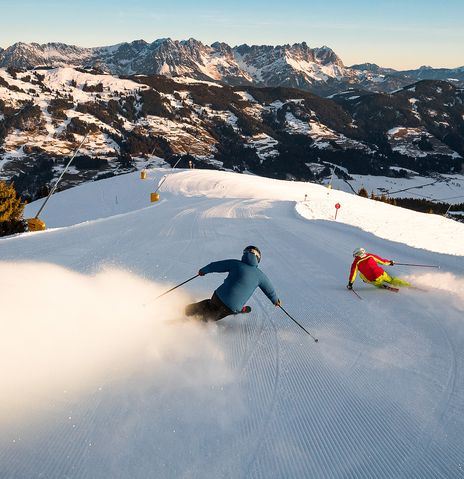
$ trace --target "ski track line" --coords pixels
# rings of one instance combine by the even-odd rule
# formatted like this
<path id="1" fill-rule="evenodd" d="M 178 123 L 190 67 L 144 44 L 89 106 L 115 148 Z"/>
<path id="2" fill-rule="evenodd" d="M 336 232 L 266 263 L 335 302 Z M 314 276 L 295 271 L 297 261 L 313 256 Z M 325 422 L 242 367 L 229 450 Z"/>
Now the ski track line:
<path id="1" fill-rule="evenodd" d="M 179 258 L 183 257 L 190 250 L 195 237 L 194 233 L 198 220 L 199 215 L 195 208 L 187 210 L 183 210 L 177 214 L 174 218 L 168 220 L 158 232 L 159 244 L 166 244 L 169 252 L 173 245 L 169 244 L 169 240 L 179 228 L 186 220 L 189 222 L 189 237 L 183 245 L 181 251 L 175 251 L 175 255 L 176 261 L 171 261 L 168 267 L 163 270 L 163 277 L 167 278 L 169 272 L 176 268 L 176 277 L 177 275 Z M 169 254 L 165 256 L 163 254 L 163 258 L 169 257 Z M 174 282 L 178 282 L 176 279 Z"/>
<path id="2" fill-rule="evenodd" d="M 229 360 L 231 363 L 235 360 L 235 369 L 242 375 L 259 345 L 260 340 L 261 341 L 265 325 L 261 314 L 258 315 L 254 307 L 252 312 L 248 314 L 241 324 L 239 329 L 231 328 L 234 333 L 239 332 L 240 342 L 245 341 L 245 347 L 239 350 L 238 345 L 236 345 L 237 341 L 232 341 L 232 345 L 234 349 L 234 354 L 229 354 Z M 231 344 L 229 336 L 224 335 L 224 339 L 221 343 L 224 348 L 230 348 Z M 240 316 L 229 319 L 229 321 L 241 321 Z M 244 340 L 241 338 L 243 337 L 247 338 Z"/>
<path id="3" fill-rule="evenodd" d="M 183 247 L 180 255 L 177 251 L 175 261 L 170 261 L 170 266 L 164 272 L 164 277 L 172 270 L 176 269 L 176 277 L 178 274 L 180 259 L 185 256 L 190 259 L 185 264 L 192 264 L 191 258 L 196 258 L 195 267 L 195 271 L 205 264 L 209 263 L 211 259 L 201 262 L 197 257 L 198 249 L 196 245 L 200 236 L 206 240 L 211 241 L 215 241 L 219 235 L 216 228 L 210 226 L 215 218 L 208 218 L 205 214 L 204 209 L 209 205 L 211 200 L 202 199 L 195 202 L 189 210 L 183 210 L 174 217 L 167 220 L 169 224 L 165 229 L 160 231 L 160 240 L 162 244 L 162 236 L 168 238 L 178 231 L 184 231 L 184 229 L 179 227 L 186 219 L 191 221 L 189 228 L 189 240 Z M 191 214 L 195 215 L 193 220 Z M 172 247 L 168 244 L 168 249 Z"/>
<path id="4" fill-rule="evenodd" d="M 404 465 L 408 458 L 405 453 L 412 450 L 417 442 L 418 425 L 412 423 L 409 417 L 401 407 L 395 403 L 394 398 L 390 398 L 384 394 L 388 391 L 377 387 L 377 382 L 372 380 L 360 362 L 357 374 L 352 377 L 356 377 L 360 387 L 367 391 L 371 390 L 371 394 L 374 392 L 378 400 L 370 402 L 370 407 L 378 410 L 374 414 L 382 416 L 391 423 L 392 428 L 397 427 L 393 421 L 396 417 L 396 423 L 402 428 L 404 424 L 409 423 L 407 434 L 402 431 L 398 431 L 398 437 L 409 438 L 408 444 L 401 445 L 403 457 L 401 461 Z M 383 410 L 378 409 L 376 406 L 382 398 L 388 399 L 388 403 L 385 405 Z M 399 478 L 399 471 L 396 472 Z"/>
<path id="5" fill-rule="evenodd" d="M 255 444 L 252 450 L 248 464 L 244 465 L 245 477 L 248 477 L 250 472 L 262 446 L 264 438 L 268 431 L 269 425 L 274 413 L 277 400 L 277 393 L 280 380 L 281 371 L 280 362 L 280 349 L 277 334 L 277 329 L 272 318 L 267 317 L 265 320 L 270 327 L 263 329 L 263 332 L 268 332 L 272 339 L 272 355 L 274 368 L 271 375 L 270 369 L 264 365 L 259 372 L 258 368 L 251 368 L 253 383 L 257 384 L 262 379 L 261 376 L 264 373 L 270 386 L 269 399 L 269 403 L 266 409 L 266 416 L 262 419 L 260 429 L 254 442 Z M 265 316 L 264 309 L 261 304 L 260 309 Z M 257 355 L 257 358 L 261 357 Z"/>
<path id="6" fill-rule="evenodd" d="M 398 448 L 394 448 L 397 450 L 397 453 L 400 453 L 400 450 Z M 385 467 L 388 465 L 385 463 L 382 465 Z M 402 444 L 401 447 L 404 448 L 405 444 Z M 292 231 L 293 233 L 293 228 Z M 393 472 L 392 470 L 391 472 Z"/>
<path id="7" fill-rule="evenodd" d="M 459 447 L 454 445 L 448 441 L 446 443 L 446 450 L 442 450 L 440 454 L 429 454 L 429 450 L 433 447 L 443 449 L 437 441 L 442 434 L 443 424 L 447 423 L 444 418 L 448 415 L 451 405 L 455 398 L 459 399 L 459 395 L 462 395 L 462 380 L 459 384 L 461 387 L 458 392 L 458 370 L 463 369 L 458 366 L 458 355 L 456 346 L 447 329 L 442 322 L 441 318 L 437 318 L 433 315 L 429 315 L 431 319 L 435 319 L 434 324 L 441 334 L 448 346 L 450 353 L 448 375 L 442 398 L 433 410 L 431 414 L 431 418 L 421 432 L 421 437 L 425 438 L 425 443 L 421 444 L 422 454 L 426 459 L 416 457 L 414 470 L 423 469 L 428 465 L 428 472 L 435 474 L 443 472 L 445 465 L 445 458 L 449 458 L 450 460 L 446 462 L 446 467 L 447 471 L 443 477 L 456 472 L 451 470 L 450 464 L 451 462 L 451 450 L 455 453 L 455 464 L 459 464 L 459 456 L 461 461 L 464 454 L 464 446 Z M 464 402 L 461 397 L 457 408 L 462 413 Z M 462 360 L 460 360 L 460 366 L 462 366 Z M 441 471 L 439 468 L 441 463 Z"/>
<path id="8" fill-rule="evenodd" d="M 413 434 L 414 447 L 409 447 L 410 452 L 407 457 L 403 460 L 402 477 L 411 477 L 420 465 L 422 472 L 422 476 L 416 477 L 438 477 L 436 467 L 431 462 L 435 456 L 430 456 L 426 451 L 428 443 L 433 440 L 433 431 L 430 431 L 432 421 L 435 425 L 435 421 L 432 417 L 426 426 L 422 426 L 417 423 L 411 425 L 411 430 Z M 376 383 L 369 382 L 363 370 L 358 372 L 365 378 L 363 387 L 367 389 L 374 388 L 379 396 L 385 393 L 376 386 Z M 455 381 L 450 378 L 456 375 L 451 373 L 448 378 L 448 384 Z M 433 378 L 421 375 L 425 380 L 429 381 Z M 425 445 L 420 442 L 421 437 L 427 441 Z M 448 393 L 443 401 L 447 402 Z M 430 413 L 430 415 L 435 411 L 436 407 Z M 416 375 L 416 371 L 410 371 Z M 437 326 L 441 328 L 440 322 Z M 447 334 L 443 335 L 446 339 Z M 431 356 L 429 360 L 434 359 Z M 442 455 L 435 457 L 444 457 Z M 411 467 L 411 461 L 414 461 Z M 448 392 L 450 390 L 446 388 Z M 422 323 L 424 318 L 422 318 Z M 434 343 L 432 343 L 432 348 Z"/>
<path id="9" fill-rule="evenodd" d="M 0 462 L 7 467 L 0 466 L 0 477 L 10 479 L 30 479 L 32 470 L 39 477 L 53 478 L 64 477 L 76 477 L 85 460 L 85 453 L 89 448 L 91 432 L 95 427 L 96 410 L 101 400 L 100 394 L 93 394 L 89 402 L 86 402 L 86 408 L 81 408 L 77 403 L 73 406 L 69 403 L 58 407 L 57 415 L 49 415 L 47 423 L 43 423 L 25 437 L 21 442 L 9 446 L 5 459 Z M 76 416 L 69 420 L 70 413 L 65 410 L 69 407 L 76 411 Z"/>
<path id="10" fill-rule="evenodd" d="M 448 412 L 453 398 L 457 396 L 457 372 L 458 368 L 457 359 L 457 350 L 447 331 L 443 325 L 440 318 L 434 323 L 440 331 L 444 340 L 448 344 L 451 355 L 449 371 L 445 389 L 442 398 L 432 411 L 430 419 L 421 432 L 421 438 L 425 439 L 424 443 L 420 445 L 420 449 L 421 455 L 416 454 L 413 465 L 414 470 L 421 469 L 422 473 L 426 472 L 430 474 L 444 474 L 452 473 L 449 465 L 449 461 L 444 461 L 445 457 L 450 457 L 450 449 L 457 449 L 454 456 L 458 459 L 460 453 L 462 462 L 464 445 L 461 450 L 448 443 L 446 445 L 446 450 L 441 450 L 439 454 L 429 454 L 430 449 L 435 448 L 443 449 L 436 442 L 436 438 L 440 436 L 442 427 L 439 423 L 443 423 L 444 419 Z M 448 471 L 444 473 L 442 469 L 446 462 Z M 441 420 L 438 421 L 436 416 Z M 445 475 L 441 477 L 448 477 Z"/>
<path id="11" fill-rule="evenodd" d="M 262 440 L 267 431 L 267 426 L 272 417 L 274 407 L 276 401 L 277 385 L 280 378 L 279 367 L 279 350 L 275 325 L 267 318 L 263 306 L 259 304 L 258 309 L 254 307 L 253 311 L 260 311 L 251 320 L 259 319 L 258 324 L 253 330 L 248 330 L 246 334 L 253 334 L 253 340 L 249 343 L 250 347 L 246 352 L 245 356 L 238 366 L 239 380 L 247 392 L 247 399 L 248 407 L 254 410 L 254 414 L 247 416 L 241 428 L 243 437 L 253 436 L 255 439 L 247 439 L 255 444 L 247 449 L 247 456 L 246 463 L 252 464 L 255 459 L 257 449 L 261 446 Z M 246 471 L 251 467 L 244 465 L 244 477 L 248 477 Z M 251 388 L 246 387 L 248 382 L 255 386 Z M 253 392 L 261 395 L 259 397 L 249 394 Z M 225 337 L 226 341 L 230 341 L 230 337 Z M 241 333 L 242 331 L 249 328 L 240 328 Z M 266 363 L 262 362 L 264 357 Z M 267 362 L 272 358 L 271 363 Z M 262 385 L 257 387 L 257 383 Z"/>
<path id="12" fill-rule="evenodd" d="M 300 333 L 303 334 L 305 333 Z M 288 327 L 290 327 L 289 325 Z M 295 325 L 294 327 L 296 327 Z"/>
<path id="13" fill-rule="evenodd" d="M 278 369 L 279 359 L 275 327 L 272 322 L 265 321 L 272 326 L 272 335 L 273 341 L 269 340 L 268 326 L 266 326 L 261 313 L 260 320 L 257 324 L 245 320 L 247 325 L 251 324 L 255 325 L 253 328 L 246 326 L 246 330 L 247 339 L 244 354 L 242 353 L 238 366 L 239 375 L 242 376 L 241 382 L 245 383 L 250 380 L 253 384 L 261 383 L 265 385 L 255 389 L 259 393 L 263 393 L 267 391 L 264 396 L 257 398 L 250 396 L 248 399 L 249 403 L 255 405 L 265 405 L 258 414 L 252 416 L 248 416 L 244 426 L 244 431 L 249 431 L 248 434 L 257 435 L 257 431 L 261 431 L 258 435 L 257 441 L 259 446 L 262 437 L 265 433 L 267 424 L 271 417 L 273 405 L 275 401 L 276 386 L 278 378 Z M 272 368 L 267 367 L 262 368 L 259 362 L 262 357 L 267 358 L 274 357 Z M 258 352 L 264 348 L 268 349 L 269 344 L 274 344 L 272 353 L 261 354 Z M 230 345 L 230 340 L 227 335 L 223 335 L 225 341 L 219 341 L 224 349 L 225 344 Z M 264 311 L 262 304 L 259 300 L 260 306 L 258 309 L 253 306 L 253 311 Z M 240 202 L 235 202 L 231 206 L 231 210 L 235 210 Z M 231 318 L 229 321 L 237 322 L 242 320 L 239 318 Z M 254 361 L 258 361 L 257 366 L 254 367 L 250 364 Z M 252 332 L 253 339 L 251 342 L 248 335 Z M 219 277 L 218 285 L 222 282 L 223 278 Z M 252 319 L 256 313 L 246 317 Z M 245 373 L 248 371 L 252 373 L 248 377 Z M 205 220 L 208 222 L 215 218 Z M 228 357 L 232 355 L 229 352 Z M 238 323 L 241 325 L 245 323 Z"/>
<path id="14" fill-rule="evenodd" d="M 296 454 L 315 428 L 313 424 L 309 427 L 301 429 L 299 423 L 300 423 L 299 416 L 302 416 L 309 411 L 299 411 L 298 399 L 299 395 L 298 391 L 301 385 L 299 384 L 295 391 L 292 391 L 293 384 L 287 384 L 282 383 L 281 401 L 278 405 L 277 412 L 274 419 L 270 433 L 267 437 L 267 443 L 258 464 L 266 465 L 270 461 L 271 469 L 278 472 L 277 477 L 279 477 L 287 471 L 291 471 L 292 477 L 311 477 L 303 474 L 304 470 L 295 471 L 295 466 L 307 468 L 306 464 L 311 456 L 311 450 L 306 456 L 306 460 Z M 288 426 L 279 423 L 279 418 L 284 415 L 287 409 L 291 409 L 293 413 L 289 422 L 293 422 L 293 426 Z M 282 446 L 276 450 L 275 440 L 269 438 L 280 438 L 280 444 L 289 444 L 278 453 Z M 286 367 L 291 368 L 297 363 L 291 359 Z M 259 470 L 255 469 L 250 477 L 258 476 Z M 298 354 L 293 360 L 302 360 Z M 300 375 L 299 382 L 304 382 L 304 379 Z M 315 472 L 314 468 L 310 468 L 313 474 Z M 276 460 L 281 456 L 284 460 Z M 274 436 L 277 430 L 279 431 L 278 435 Z M 273 459 L 268 458 L 270 454 Z M 278 414 L 280 410 L 282 414 Z"/>
<path id="15" fill-rule="evenodd" d="M 375 435 L 371 424 L 364 428 L 363 436 L 359 436 L 358 429 L 364 418 L 366 410 L 365 405 L 360 409 L 357 401 L 346 395 L 347 389 L 342 378 L 338 378 L 327 371 L 315 371 L 317 375 L 310 375 L 306 367 L 302 369 L 299 383 L 294 385 L 297 393 L 306 396 L 316 394 L 313 401 L 308 401 L 319 406 L 304 416 L 300 424 L 306 423 L 301 436 L 304 445 L 305 432 L 311 431 L 313 427 L 317 432 L 313 442 L 322 446 L 322 453 L 326 458 L 319 474 L 323 477 L 325 470 L 329 477 L 334 473 L 340 473 L 341 477 L 345 477 L 346 465 L 350 465 L 354 451 L 347 449 L 353 442 L 362 447 L 362 442 L 367 450 L 371 447 L 375 440 L 382 436 L 382 429 Z M 329 428 L 325 426 L 317 427 L 321 418 L 330 418 L 337 414 L 330 406 L 332 398 L 339 398 L 334 407 L 339 403 L 343 404 L 347 401 L 339 401 L 343 396 L 353 402 L 352 409 L 347 408 L 343 410 L 344 421 L 338 421 Z M 369 477 L 373 472 L 370 468 L 366 470 L 361 462 L 361 467 L 354 477 Z M 388 470 L 389 464 L 380 457 L 379 461 L 382 465 L 382 469 L 375 469 L 376 477 L 382 477 L 380 470 Z M 301 359 L 298 355 L 291 359 L 296 364 Z M 288 428 L 288 424 L 283 424 L 276 429 Z M 291 349 L 290 353 L 293 357 L 296 353 Z M 306 417 L 314 419 L 308 423 Z M 298 391 L 300 386 L 304 386 L 302 390 Z M 354 442 L 353 434 L 357 436 Z M 310 388 L 314 387 L 315 392 Z M 338 462 L 338 467 L 334 467 Z"/>
<path id="16" fill-rule="evenodd" d="M 276 245 L 279 235 L 270 243 L 267 236 L 262 234 L 262 242 L 266 245 L 266 249 L 272 252 L 272 258 L 282 258 L 276 262 L 289 272 L 282 276 L 287 277 L 291 277 L 293 281 L 300 285 L 300 289 L 293 292 L 295 295 L 302 298 L 302 303 L 307 303 L 307 297 L 304 293 L 300 293 L 306 286 L 310 291 L 312 286 L 308 282 L 308 276 L 303 270 L 298 262 L 294 267 L 288 261 L 288 256 L 281 251 L 286 251 L 284 245 L 280 246 Z M 323 325 L 329 332 L 336 333 L 337 324 L 332 321 L 329 324 L 326 320 L 328 315 L 327 306 L 332 307 L 332 303 L 327 296 L 319 295 L 315 298 L 311 297 L 311 306 L 314 312 L 310 315 L 305 314 L 299 318 L 302 325 L 312 332 L 316 329 L 318 325 Z M 291 235 L 296 243 L 301 242 L 300 236 L 289 233 L 284 227 L 281 231 L 285 231 L 287 236 Z M 283 302 L 283 306 L 287 309 L 286 305 L 287 301 L 293 301 L 289 298 L 281 298 Z M 302 321 L 301 318 L 305 318 L 309 316 L 311 323 L 307 325 L 307 321 Z M 285 317 L 285 320 L 291 321 L 289 318 Z M 281 312 L 282 318 L 285 313 Z M 307 247 L 305 243 L 303 247 Z"/>
<path id="17" fill-rule="evenodd" d="M 263 301 L 268 302 L 267 298 L 256 297 L 252 300 L 260 305 L 257 309 L 253 304 L 253 312 L 261 313 L 245 317 L 246 325 L 257 316 L 260 320 L 253 331 L 253 341 L 249 343 L 249 347 L 245 355 L 241 360 L 238 369 L 243 384 L 249 381 L 253 384 L 263 383 L 262 387 L 255 387 L 250 390 L 264 395 L 260 397 L 249 396 L 248 400 L 251 405 L 264 405 L 254 416 L 248 416 L 242 429 L 244 436 L 252 435 L 257 437 L 253 441 L 256 445 L 250 449 L 254 451 L 258 450 L 266 433 L 268 425 L 271 419 L 276 400 L 277 386 L 279 379 L 279 346 L 277 338 L 277 332 L 274 322 L 266 315 Z M 237 216 L 248 217 L 246 213 L 248 208 L 244 208 L 240 200 L 229 203 L 227 215 L 236 218 Z M 251 456 L 248 460 L 249 466 L 244 465 L 245 471 L 250 469 L 256 457 L 256 452 L 246 453 Z M 272 357 L 273 367 L 261 363 L 263 357 L 267 360 Z M 263 348 L 268 349 L 268 353 L 261 355 Z M 239 208 L 241 215 L 236 214 L 237 208 Z M 208 218 L 209 210 L 204 214 Z M 235 321 L 238 319 L 234 318 L 229 321 Z M 249 377 L 245 374 L 249 370 Z"/>
<path id="18" fill-rule="evenodd" d="M 329 430 L 324 433 L 325 427 L 321 427 L 319 435 L 323 435 L 322 441 L 316 437 L 314 441 L 325 443 L 323 454 L 326 455 L 326 464 L 338 465 L 336 469 L 338 473 L 344 473 L 344 467 L 350 464 L 351 453 L 347 449 L 347 445 L 352 443 L 352 433 L 356 432 L 356 427 L 360 424 L 352 419 L 356 403 L 355 401 L 351 410 L 348 406 L 344 411 L 344 421 L 339 421 L 336 427 L 333 424 Z M 345 401 L 340 401 L 342 404 L 350 399 L 347 388 L 343 386 L 343 382 L 339 379 L 334 378 L 330 381 L 328 372 L 323 373 L 325 374 L 320 373 L 313 378 L 317 385 L 316 389 L 321 392 L 325 392 L 326 396 L 318 400 L 326 404 L 323 414 L 327 419 L 337 414 L 330 408 L 330 401 L 329 397 L 346 397 Z M 304 373 L 307 379 L 303 384 L 312 384 L 311 377 Z M 338 457 L 331 457 L 333 451 L 338 451 Z M 303 391 L 304 395 L 308 394 L 308 391 Z M 356 442 L 362 442 L 358 437 Z M 316 417 L 315 413 L 310 415 Z M 332 431 L 329 436 L 330 430 Z"/>

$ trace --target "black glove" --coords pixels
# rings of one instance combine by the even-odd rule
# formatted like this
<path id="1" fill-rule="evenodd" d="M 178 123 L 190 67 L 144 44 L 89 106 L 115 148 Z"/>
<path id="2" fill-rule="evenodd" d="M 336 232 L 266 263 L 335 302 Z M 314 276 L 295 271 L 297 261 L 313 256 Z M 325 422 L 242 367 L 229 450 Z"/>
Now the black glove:
<path id="1" fill-rule="evenodd" d="M 199 270 L 198 273 L 199 276 L 203 276 L 206 274 L 200 271 L 202 270 Z"/>
<path id="2" fill-rule="evenodd" d="M 346 289 L 352 290 L 352 283 L 350 283 L 352 282 L 348 283 L 346 287 L 348 288 Z"/>
<path id="3" fill-rule="evenodd" d="M 393 260 L 389 262 L 389 265 L 392 266 L 394 265 L 394 261 Z"/>

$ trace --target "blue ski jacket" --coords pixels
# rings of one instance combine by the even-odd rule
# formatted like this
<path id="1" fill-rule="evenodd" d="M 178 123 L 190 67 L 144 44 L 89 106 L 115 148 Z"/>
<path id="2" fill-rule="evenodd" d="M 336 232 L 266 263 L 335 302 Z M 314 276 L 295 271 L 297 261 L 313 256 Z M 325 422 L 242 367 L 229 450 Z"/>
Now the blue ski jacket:
<path id="1" fill-rule="evenodd" d="M 231 259 L 213 262 L 205 266 L 198 271 L 201 275 L 214 272 L 219 273 L 229 272 L 222 285 L 215 290 L 216 294 L 223 303 L 234 312 L 239 312 L 246 302 L 251 296 L 258 286 L 270 300 L 276 305 L 278 297 L 271 282 L 268 278 L 258 267 L 258 262 L 256 257 L 253 253 L 247 252 L 242 255 L 242 260 Z"/>

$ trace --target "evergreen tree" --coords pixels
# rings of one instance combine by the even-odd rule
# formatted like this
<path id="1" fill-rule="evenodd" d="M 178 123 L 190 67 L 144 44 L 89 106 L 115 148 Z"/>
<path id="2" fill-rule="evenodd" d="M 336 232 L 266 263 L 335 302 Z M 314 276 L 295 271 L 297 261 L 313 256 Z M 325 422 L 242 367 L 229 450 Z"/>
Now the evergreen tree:
<path id="1" fill-rule="evenodd" d="M 22 219 L 24 209 L 25 205 L 17 195 L 16 191 L 13 184 L 9 185 L 5 181 L 0 181 L 0 222 L 9 221 L 17 221 Z"/>
<path id="2" fill-rule="evenodd" d="M 3 236 L 25 231 L 25 223 L 23 220 L 23 212 L 25 204 L 17 195 L 16 191 L 13 184 L 9 185 L 4 181 L 0 181 L 0 236 Z"/>

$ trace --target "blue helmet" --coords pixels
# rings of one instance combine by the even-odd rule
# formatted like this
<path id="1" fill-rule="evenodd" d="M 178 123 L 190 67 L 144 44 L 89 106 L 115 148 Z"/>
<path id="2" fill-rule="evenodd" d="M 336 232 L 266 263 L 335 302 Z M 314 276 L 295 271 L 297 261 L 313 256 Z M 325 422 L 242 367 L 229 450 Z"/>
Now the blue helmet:
<path id="1" fill-rule="evenodd" d="M 259 264 L 261 257 L 261 252 L 258 247 L 252 245 L 248 245 L 243 251 L 244 254 L 249 252 L 250 253 L 254 254 L 256 257 Z"/>

